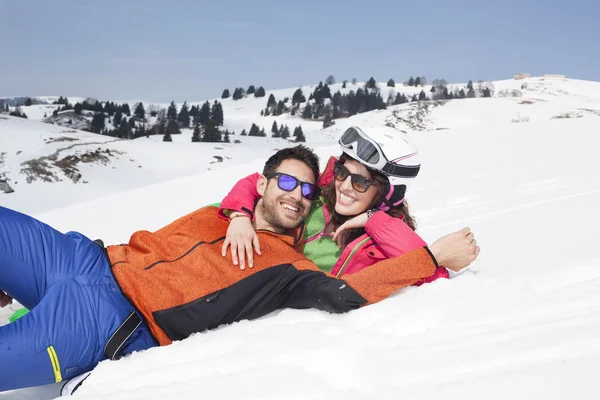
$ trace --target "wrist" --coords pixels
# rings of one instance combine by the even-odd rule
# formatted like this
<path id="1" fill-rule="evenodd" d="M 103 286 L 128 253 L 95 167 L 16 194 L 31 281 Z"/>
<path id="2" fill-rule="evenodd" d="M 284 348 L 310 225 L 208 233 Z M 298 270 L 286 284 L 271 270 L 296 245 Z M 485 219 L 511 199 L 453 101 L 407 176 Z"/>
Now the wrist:
<path id="1" fill-rule="evenodd" d="M 229 216 L 230 220 L 231 220 L 238 217 L 245 217 L 249 219 L 250 217 L 246 214 L 242 212 L 235 211 L 231 213 L 230 214 Z"/>
<path id="2" fill-rule="evenodd" d="M 367 218 L 367 220 L 371 218 L 378 210 L 376 209 L 370 209 L 366 212 Z"/>

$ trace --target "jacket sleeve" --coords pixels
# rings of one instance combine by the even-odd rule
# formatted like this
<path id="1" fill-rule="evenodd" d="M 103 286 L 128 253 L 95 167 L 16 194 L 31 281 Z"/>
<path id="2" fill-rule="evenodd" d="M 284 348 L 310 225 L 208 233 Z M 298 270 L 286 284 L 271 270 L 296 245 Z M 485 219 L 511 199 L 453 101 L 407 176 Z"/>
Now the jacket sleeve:
<path id="1" fill-rule="evenodd" d="M 365 230 L 369 236 L 371 236 L 387 257 L 397 257 L 417 248 L 427 246 L 426 242 L 402 220 L 399 218 L 395 218 L 384 212 L 378 211 L 368 220 L 365 226 Z M 419 286 L 425 283 L 429 283 L 441 278 L 449 278 L 449 274 L 445 267 L 439 265 L 437 269 L 432 275 L 417 282 L 414 286 Z"/>
<path id="2" fill-rule="evenodd" d="M 430 276 L 435 272 L 438 263 L 427 247 L 422 247 L 399 257 L 382 261 L 342 279 L 336 278 L 332 275 L 319 271 L 315 264 L 305 259 L 294 262 L 283 276 L 277 291 L 276 301 L 279 308 L 315 308 L 333 313 L 343 313 L 363 306 L 381 301 L 405 286 L 409 286 L 423 278 Z"/>
<path id="3" fill-rule="evenodd" d="M 255 202 L 260 196 L 256 189 L 256 185 L 260 176 L 260 173 L 254 173 L 238 181 L 227 195 L 222 201 L 218 213 L 219 217 L 228 220 L 230 211 L 237 211 L 245 213 L 250 217 L 253 222 L 254 218 Z"/>
<path id="4" fill-rule="evenodd" d="M 398 257 L 410 251 L 427 245 L 428 244 L 400 218 L 395 218 L 382 211 L 379 211 L 374 213 L 365 225 L 365 230 L 368 235 L 371 236 L 387 257 Z"/>

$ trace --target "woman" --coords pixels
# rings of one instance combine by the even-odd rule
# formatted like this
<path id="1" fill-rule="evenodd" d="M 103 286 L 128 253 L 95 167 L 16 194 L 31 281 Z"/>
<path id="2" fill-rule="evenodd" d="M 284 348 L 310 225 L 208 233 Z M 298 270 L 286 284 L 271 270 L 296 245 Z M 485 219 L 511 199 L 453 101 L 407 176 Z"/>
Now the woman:
<path id="1" fill-rule="evenodd" d="M 350 127 L 340 138 L 339 143 L 343 152 L 340 158 L 331 157 L 317 184 L 323 192 L 314 202 L 306 221 L 304 255 L 311 260 L 323 271 L 339 276 L 356 272 L 381 260 L 399 256 L 413 249 L 427 245 L 415 232 L 415 222 L 404 199 L 407 184 L 417 176 L 420 168 L 417 149 L 404 134 L 391 127 Z M 239 258 L 241 268 L 245 268 L 245 256 L 252 268 L 253 250 L 260 255 L 260 244 L 252 226 L 254 205 L 257 198 L 256 183 L 260 175 L 256 173 L 239 181 L 221 203 L 220 215 L 231 220 L 222 251 L 224 257 L 231 244 L 232 258 L 236 266 Z M 417 283 L 430 282 L 440 277 L 448 277 L 447 269 L 440 267 L 433 276 Z M 286 183 L 278 179 L 278 186 L 286 191 Z"/>

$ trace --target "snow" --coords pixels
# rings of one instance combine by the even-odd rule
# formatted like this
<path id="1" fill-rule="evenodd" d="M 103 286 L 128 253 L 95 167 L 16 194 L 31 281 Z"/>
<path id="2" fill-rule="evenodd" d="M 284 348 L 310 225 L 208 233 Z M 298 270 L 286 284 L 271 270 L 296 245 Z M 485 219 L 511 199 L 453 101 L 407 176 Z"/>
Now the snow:
<path id="1" fill-rule="evenodd" d="M 389 122 L 407 131 L 420 150 L 424 167 L 408 193 L 408 202 L 418 221 L 418 231 L 429 244 L 444 234 L 470 225 L 483 251 L 473 266 L 449 280 L 403 290 L 383 302 L 343 315 L 332 315 L 314 310 L 284 310 L 255 321 L 242 321 L 168 346 L 134 354 L 119 361 L 101 363 L 74 397 L 82 399 L 147 399 L 215 397 L 227 399 L 476 399 L 597 399 L 600 395 L 594 374 L 600 362 L 600 256 L 595 229 L 600 222 L 600 162 L 597 155 L 600 142 L 600 88 L 599 83 L 570 80 L 560 81 L 530 78 L 521 98 L 455 100 L 423 112 L 422 127 L 411 131 L 402 119 L 415 110 L 415 103 L 354 116 L 307 138 L 322 158 L 339 153 L 333 139 L 349 124 Z M 129 154 L 113 163 L 116 169 L 95 166 L 84 172 L 88 185 L 68 183 L 37 184 L 10 206 L 30 213 L 61 230 L 77 230 L 110 243 L 125 242 L 135 230 L 156 229 L 205 204 L 219 201 L 235 180 L 261 168 L 266 158 L 283 140 L 257 138 L 219 150 L 232 159 L 208 171 L 207 159 L 225 145 L 195 146 L 187 140 L 168 144 L 143 138 L 143 143 L 120 141 L 105 144 Z M 58 127 L 9 119 L 0 121 L 0 150 L 9 149 L 13 166 L 23 159 L 13 156 L 17 147 L 30 155 L 51 153 L 58 145 L 16 144 L 2 127 L 8 124 L 22 139 L 28 135 L 56 136 Z M 0 394 L 0 399 L 48 399 L 55 396 L 60 385 Z M 240 102 L 238 113 L 225 110 L 231 124 L 261 120 Z M 495 90 L 519 89 L 523 81 L 494 82 Z M 27 197 L 53 195 L 52 205 L 41 207 Z M 557 115 L 581 110 L 580 118 L 551 118 Z M 19 182 L 16 193 L 0 196 L 0 205 L 24 190 Z M 79 133 L 81 140 L 100 141 L 104 137 Z M 511 123 L 517 113 L 529 117 L 528 122 Z M 93 193 L 71 198 L 87 186 Z M 0 318 L 6 318 L 16 305 L 0 312 Z M 518 104 L 524 99 L 536 101 L 532 104 Z"/>

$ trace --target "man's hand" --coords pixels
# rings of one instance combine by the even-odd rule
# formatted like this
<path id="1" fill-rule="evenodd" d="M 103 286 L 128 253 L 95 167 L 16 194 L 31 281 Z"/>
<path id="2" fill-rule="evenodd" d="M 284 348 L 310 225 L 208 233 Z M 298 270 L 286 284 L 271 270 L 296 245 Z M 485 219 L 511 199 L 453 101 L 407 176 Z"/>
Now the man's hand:
<path id="1" fill-rule="evenodd" d="M 436 259 L 439 265 L 457 272 L 469 266 L 479 255 L 480 249 L 470 228 L 466 227 L 461 230 L 447 235 L 439 239 L 429 247 L 430 250 Z"/>
<path id="2" fill-rule="evenodd" d="M 0 308 L 3 308 L 11 304 L 13 299 L 3 291 L 1 289 L 0 292 Z"/>
<path id="3" fill-rule="evenodd" d="M 259 255 L 261 255 L 259 239 L 248 216 L 242 213 L 232 213 L 230 223 L 227 232 L 225 240 L 222 247 L 222 255 L 226 256 L 227 252 L 227 248 L 231 245 L 232 260 L 234 265 L 238 265 L 238 256 L 241 270 L 245 269 L 245 261 L 247 255 L 248 265 L 251 269 L 253 266 L 253 250 Z"/>

